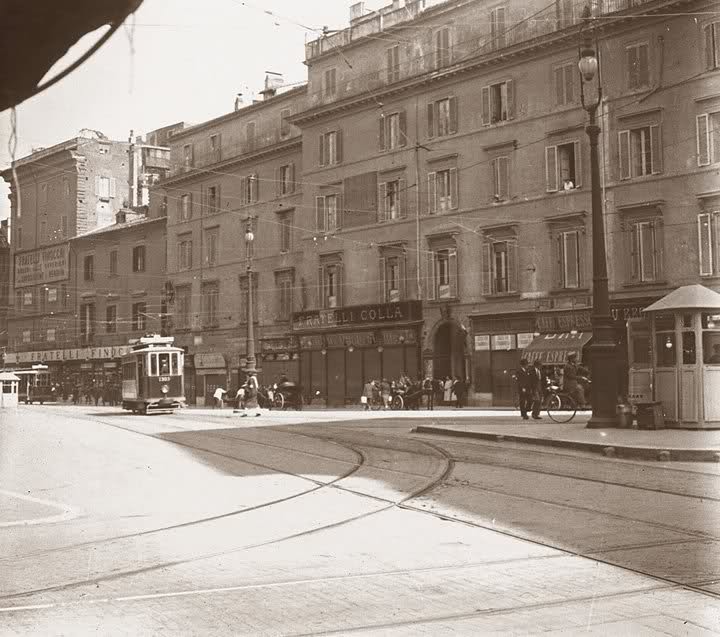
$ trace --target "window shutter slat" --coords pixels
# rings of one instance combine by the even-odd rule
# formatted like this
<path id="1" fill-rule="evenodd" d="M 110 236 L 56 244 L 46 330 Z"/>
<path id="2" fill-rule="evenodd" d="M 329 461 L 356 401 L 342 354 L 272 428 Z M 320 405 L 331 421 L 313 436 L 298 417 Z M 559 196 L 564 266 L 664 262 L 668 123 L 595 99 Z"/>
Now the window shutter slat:
<path id="1" fill-rule="evenodd" d="M 651 152 L 652 174 L 661 173 L 663 169 L 663 158 L 662 156 L 663 152 L 660 128 L 657 124 L 650 127 L 651 147 Z"/>
<path id="2" fill-rule="evenodd" d="M 325 197 L 321 196 L 316 196 L 316 226 L 317 230 L 321 232 L 325 230 Z"/>
<path id="3" fill-rule="evenodd" d="M 381 302 L 384 303 L 388 301 L 387 261 L 385 257 L 380 257 L 379 270 L 379 282 L 380 286 Z"/>
<path id="4" fill-rule="evenodd" d="M 321 134 L 319 137 L 319 166 L 325 166 L 325 135 Z"/>
<path id="5" fill-rule="evenodd" d="M 639 261 L 640 256 L 639 253 L 639 238 L 638 225 L 632 223 L 629 236 L 630 246 L 629 254 L 631 258 L 630 277 L 631 281 L 637 281 L 639 277 L 640 266 Z"/>
<path id="6" fill-rule="evenodd" d="M 505 85 L 506 86 L 507 112 L 507 118 L 512 120 L 515 116 L 515 82 L 512 80 L 508 80 Z"/>
<path id="7" fill-rule="evenodd" d="M 618 136 L 619 169 L 621 180 L 630 178 L 630 130 L 625 130 L 619 131 Z"/>
<path id="8" fill-rule="evenodd" d="M 385 133 L 386 123 L 387 118 L 383 115 L 379 116 L 378 135 L 378 146 L 380 151 L 384 151 L 386 148 L 386 137 Z"/>
<path id="9" fill-rule="evenodd" d="M 379 194 L 378 217 L 378 221 L 382 222 L 386 221 L 388 216 L 387 213 L 387 182 L 383 182 L 379 184 Z"/>
<path id="10" fill-rule="evenodd" d="M 458 101 L 456 97 L 449 97 L 449 134 L 453 134 L 457 132 L 458 128 Z"/>
<path id="11" fill-rule="evenodd" d="M 426 278 L 427 284 L 427 298 L 430 300 L 436 300 L 436 288 L 435 261 L 435 253 L 431 250 L 427 255 L 427 274 Z"/>
<path id="12" fill-rule="evenodd" d="M 407 216 L 407 187 L 405 178 L 398 180 L 399 195 L 398 198 L 399 213 L 398 215 L 401 219 Z"/>
<path id="13" fill-rule="evenodd" d="M 437 210 L 437 195 L 436 172 L 430 172 L 427 177 L 428 187 L 428 214 L 434 214 Z"/>
<path id="14" fill-rule="evenodd" d="M 292 161 L 289 166 L 289 189 L 291 193 L 295 193 L 295 165 Z"/>
<path id="15" fill-rule="evenodd" d="M 343 160 L 343 131 L 339 129 L 336 133 L 336 153 L 337 163 L 341 163 Z"/>
<path id="16" fill-rule="evenodd" d="M 573 143 L 574 147 L 575 177 L 575 187 L 578 187 L 582 185 L 582 148 L 580 142 L 577 141 Z"/>
<path id="17" fill-rule="evenodd" d="M 458 176 L 458 172 L 457 168 L 451 168 L 449 172 L 450 178 L 450 198 L 451 196 L 450 207 L 452 209 L 457 209 L 459 206 L 459 191 Z"/>
<path id="18" fill-rule="evenodd" d="M 399 113 L 399 131 L 400 137 L 399 142 L 399 146 L 402 147 L 406 146 L 407 142 L 407 116 L 405 110 L 401 110 Z"/>
<path id="19" fill-rule="evenodd" d="M 519 279 L 518 247 L 518 246 L 517 241 L 507 241 L 508 267 L 508 292 L 517 292 L 519 287 L 518 285 Z"/>
<path id="20" fill-rule="evenodd" d="M 708 120 L 708 114 L 701 114 L 696 117 L 697 143 L 697 160 L 698 166 L 704 166 L 710 164 L 710 142 Z"/>
<path id="21" fill-rule="evenodd" d="M 481 116 L 482 124 L 486 126 L 490 125 L 490 86 L 486 86 L 481 89 Z"/>
<path id="22" fill-rule="evenodd" d="M 458 258 L 456 249 L 451 249 L 448 254 L 448 261 L 450 292 L 451 298 L 458 298 Z"/>
<path id="23" fill-rule="evenodd" d="M 482 277 L 483 293 L 486 297 L 493 293 L 493 283 L 491 266 L 492 260 L 492 253 L 491 255 L 492 245 L 488 242 L 483 242 L 482 249 Z"/>
<path id="24" fill-rule="evenodd" d="M 545 148 L 546 162 L 546 190 L 549 192 L 554 192 L 558 190 L 557 161 L 557 150 L 556 146 L 549 146 Z"/>
<path id="25" fill-rule="evenodd" d="M 427 137 L 430 138 L 434 137 L 435 133 L 435 103 L 427 103 Z"/>

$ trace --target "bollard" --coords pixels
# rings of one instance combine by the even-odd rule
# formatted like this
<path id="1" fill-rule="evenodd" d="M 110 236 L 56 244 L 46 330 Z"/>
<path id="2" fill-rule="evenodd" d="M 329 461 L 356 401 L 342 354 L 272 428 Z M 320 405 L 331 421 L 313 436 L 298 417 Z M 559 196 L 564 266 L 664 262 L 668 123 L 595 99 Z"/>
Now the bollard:
<path id="1" fill-rule="evenodd" d="M 631 428 L 633 424 L 633 420 L 632 405 L 622 403 L 618 404 L 616 408 L 617 420 L 619 428 Z"/>

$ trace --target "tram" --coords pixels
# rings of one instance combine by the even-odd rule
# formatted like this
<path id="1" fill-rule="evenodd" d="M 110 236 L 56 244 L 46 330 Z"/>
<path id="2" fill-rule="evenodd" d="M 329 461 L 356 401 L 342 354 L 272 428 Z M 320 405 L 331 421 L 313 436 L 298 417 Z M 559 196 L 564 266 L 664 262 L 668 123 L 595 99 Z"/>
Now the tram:
<path id="1" fill-rule="evenodd" d="M 23 402 L 28 405 L 38 401 L 41 405 L 47 402 L 54 402 L 57 398 L 57 392 L 51 382 L 47 364 L 35 364 L 28 368 L 8 368 L 1 371 L 13 372 L 19 379 L 18 402 Z"/>
<path id="2" fill-rule="evenodd" d="M 149 335 L 129 342 L 130 350 L 122 359 L 122 408 L 137 413 L 159 412 L 170 413 L 182 406 L 185 400 L 183 378 L 184 350 L 173 345 L 174 337 L 164 337 L 157 335 Z"/>

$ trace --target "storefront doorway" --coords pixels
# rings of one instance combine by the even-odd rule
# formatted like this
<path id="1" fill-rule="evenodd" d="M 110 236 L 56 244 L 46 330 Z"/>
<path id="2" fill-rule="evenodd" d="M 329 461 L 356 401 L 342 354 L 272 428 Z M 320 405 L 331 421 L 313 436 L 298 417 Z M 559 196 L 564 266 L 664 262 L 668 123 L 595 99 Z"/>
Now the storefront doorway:
<path id="1" fill-rule="evenodd" d="M 455 321 L 447 321 L 439 326 L 436 330 L 433 341 L 433 376 L 438 379 L 448 377 L 465 378 L 465 341 L 466 333 Z"/>

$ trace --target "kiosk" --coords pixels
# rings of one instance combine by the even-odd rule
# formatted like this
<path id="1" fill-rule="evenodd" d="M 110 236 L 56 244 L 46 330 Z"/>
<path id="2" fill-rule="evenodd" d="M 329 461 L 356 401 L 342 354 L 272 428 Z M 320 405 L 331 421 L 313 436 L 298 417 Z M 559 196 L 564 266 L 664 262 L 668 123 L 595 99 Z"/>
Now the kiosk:
<path id="1" fill-rule="evenodd" d="M 662 403 L 666 421 L 680 428 L 705 429 L 720 428 L 720 294 L 701 285 L 697 284 L 679 288 L 643 310 L 650 319 L 650 336 L 652 391 L 653 399 Z"/>
<path id="2" fill-rule="evenodd" d="M 19 377 L 10 372 L 0 372 L 0 408 L 16 408 L 18 405 L 18 399 Z"/>

